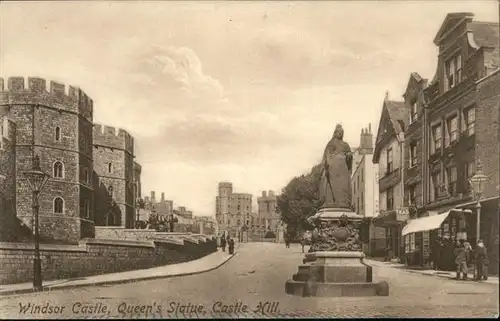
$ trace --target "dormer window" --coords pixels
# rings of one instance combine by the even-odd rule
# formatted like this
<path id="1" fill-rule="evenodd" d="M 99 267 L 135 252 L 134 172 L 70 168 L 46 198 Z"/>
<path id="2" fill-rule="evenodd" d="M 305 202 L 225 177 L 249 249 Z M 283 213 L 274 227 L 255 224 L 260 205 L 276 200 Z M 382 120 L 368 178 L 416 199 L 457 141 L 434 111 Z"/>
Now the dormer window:
<path id="1" fill-rule="evenodd" d="M 450 89 L 456 86 L 461 81 L 462 77 L 462 59 L 460 53 L 448 59 L 445 63 L 445 91 Z"/>

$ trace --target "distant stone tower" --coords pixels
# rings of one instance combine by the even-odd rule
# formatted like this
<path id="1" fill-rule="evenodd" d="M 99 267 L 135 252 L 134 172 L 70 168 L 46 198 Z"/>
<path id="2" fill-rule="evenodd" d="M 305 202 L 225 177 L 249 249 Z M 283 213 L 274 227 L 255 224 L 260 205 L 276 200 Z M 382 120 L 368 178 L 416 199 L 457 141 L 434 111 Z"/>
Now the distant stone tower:
<path id="1" fill-rule="evenodd" d="M 94 159 L 94 169 L 97 180 L 95 183 L 96 196 L 100 208 L 96 210 L 96 225 L 119 226 L 127 228 L 133 228 L 135 224 L 135 216 L 136 182 L 134 179 L 137 166 L 134 166 L 134 139 L 129 133 L 122 129 L 95 124 L 93 129 Z"/>
<path id="2" fill-rule="evenodd" d="M 21 173 L 32 168 L 33 156 L 39 156 L 41 169 L 51 176 L 40 195 L 40 209 L 39 216 L 41 240 L 50 239 L 76 244 L 81 238 L 94 236 L 93 219 L 93 195 L 92 184 L 93 152 L 92 143 L 93 101 L 80 89 L 51 81 L 48 90 L 46 80 L 39 78 L 28 78 L 27 83 L 23 77 L 10 77 L 5 88 L 3 79 L 0 79 L 0 104 L 6 111 L 7 116 L 16 123 L 16 214 L 28 227 L 32 228 L 32 196 L 28 183 Z"/>
<path id="3" fill-rule="evenodd" d="M 231 197 L 233 193 L 233 188 L 232 183 L 228 182 L 220 182 L 218 185 L 218 194 L 216 197 L 216 218 L 217 222 L 221 228 L 225 228 L 230 225 Z"/>

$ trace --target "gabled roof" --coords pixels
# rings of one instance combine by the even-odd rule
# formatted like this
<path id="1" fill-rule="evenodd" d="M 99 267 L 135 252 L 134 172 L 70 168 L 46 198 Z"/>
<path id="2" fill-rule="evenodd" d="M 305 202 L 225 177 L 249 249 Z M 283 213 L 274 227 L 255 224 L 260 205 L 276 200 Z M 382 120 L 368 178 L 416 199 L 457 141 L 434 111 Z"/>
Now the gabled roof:
<path id="1" fill-rule="evenodd" d="M 494 22 L 487 22 L 473 21 L 468 24 L 468 29 L 472 34 L 474 42 L 480 47 L 494 48 L 499 46 L 499 24 Z"/>
<path id="2" fill-rule="evenodd" d="M 440 41 L 443 36 L 448 32 L 452 30 L 457 26 L 465 19 L 472 19 L 474 16 L 474 14 L 469 12 L 460 12 L 458 13 L 449 13 L 445 18 L 441 26 L 434 39 L 434 43 L 437 45 Z"/>
<path id="3" fill-rule="evenodd" d="M 393 129 L 393 133 L 395 134 L 395 138 L 399 139 L 399 134 L 404 131 L 407 125 L 409 118 L 410 109 L 404 102 L 388 100 L 386 95 L 386 99 L 384 101 L 380 118 L 379 123 L 377 137 L 372 160 L 375 164 L 378 160 L 379 154 L 382 146 L 378 142 L 382 135 L 384 135 L 383 125 L 387 118 Z"/>
<path id="4" fill-rule="evenodd" d="M 384 103 L 389 113 L 390 119 L 394 127 L 396 134 L 398 134 L 404 131 L 407 125 L 409 117 L 409 109 L 404 102 L 392 101 L 389 100 Z"/>
<path id="5" fill-rule="evenodd" d="M 410 85 L 412 82 L 412 80 L 414 80 L 419 83 L 423 82 L 425 88 L 425 84 L 426 86 L 428 80 L 424 78 L 423 78 L 416 72 L 412 72 L 410 75 L 406 88 L 405 92 L 403 96 L 404 98 L 408 92 Z"/>

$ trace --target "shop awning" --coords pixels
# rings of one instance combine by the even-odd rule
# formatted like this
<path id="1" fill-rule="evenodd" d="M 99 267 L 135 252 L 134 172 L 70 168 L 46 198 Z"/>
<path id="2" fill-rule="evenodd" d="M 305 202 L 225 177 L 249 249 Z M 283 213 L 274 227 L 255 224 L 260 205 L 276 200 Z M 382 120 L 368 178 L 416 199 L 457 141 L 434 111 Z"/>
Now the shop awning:
<path id="1" fill-rule="evenodd" d="M 412 220 L 403 228 L 402 232 L 402 236 L 413 233 L 433 230 L 439 228 L 444 221 L 449 215 L 451 211 L 447 211 L 447 212 L 440 214 L 419 218 Z"/>

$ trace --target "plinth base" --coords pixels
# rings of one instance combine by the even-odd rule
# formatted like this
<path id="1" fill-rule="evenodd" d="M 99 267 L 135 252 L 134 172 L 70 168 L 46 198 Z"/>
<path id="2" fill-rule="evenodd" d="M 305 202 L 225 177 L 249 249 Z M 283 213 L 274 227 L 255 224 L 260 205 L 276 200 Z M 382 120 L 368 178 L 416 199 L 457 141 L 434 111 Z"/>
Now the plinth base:
<path id="1" fill-rule="evenodd" d="M 373 283 L 364 282 L 362 283 L 323 283 L 288 280 L 285 285 L 285 290 L 287 294 L 306 297 L 312 296 L 317 297 L 355 297 L 378 296 L 389 296 L 389 288 L 387 282 Z"/>
<path id="2" fill-rule="evenodd" d="M 286 282 L 285 288 L 286 294 L 305 296 L 318 296 L 327 297 L 350 296 L 389 296 L 389 288 L 387 282 L 372 283 L 372 268 L 363 262 L 364 253 L 356 251 L 351 252 L 317 251 L 319 252 L 307 253 L 304 260 L 309 263 L 300 265 L 297 273 L 293 275 L 293 279 Z"/>

